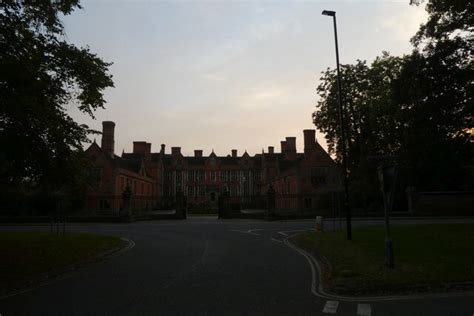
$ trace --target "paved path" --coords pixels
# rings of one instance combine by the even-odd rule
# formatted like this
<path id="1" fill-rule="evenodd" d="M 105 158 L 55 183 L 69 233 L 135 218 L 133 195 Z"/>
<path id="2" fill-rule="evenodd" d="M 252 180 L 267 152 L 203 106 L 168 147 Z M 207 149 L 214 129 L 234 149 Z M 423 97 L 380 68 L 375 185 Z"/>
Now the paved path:
<path id="1" fill-rule="evenodd" d="M 311 293 L 312 274 L 306 258 L 284 244 L 283 239 L 294 231 L 312 229 L 313 221 L 268 222 L 245 220 L 218 220 L 211 218 L 192 218 L 185 221 L 162 221 L 125 224 L 105 224 L 71 225 L 68 230 L 107 234 L 128 238 L 135 242 L 135 248 L 102 262 L 92 264 L 73 273 L 67 277 L 28 292 L 0 300 L 0 312 L 1 316 L 18 315 L 367 315 L 474 315 L 474 298 L 468 296 L 434 299 L 361 302 L 349 302 L 317 297 Z M 48 230 L 48 226 L 3 226 L 0 230 Z M 380 221 L 370 221 L 364 224 L 376 224 Z M 364 225 L 362 221 L 356 225 Z"/>

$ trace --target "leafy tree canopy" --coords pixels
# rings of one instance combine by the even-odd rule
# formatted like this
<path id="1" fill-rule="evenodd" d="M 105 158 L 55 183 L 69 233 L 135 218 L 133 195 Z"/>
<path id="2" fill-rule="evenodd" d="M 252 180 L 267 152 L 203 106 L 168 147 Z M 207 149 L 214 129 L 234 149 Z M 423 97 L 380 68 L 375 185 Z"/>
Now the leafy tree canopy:
<path id="1" fill-rule="evenodd" d="M 113 86 L 112 78 L 108 71 L 110 64 L 102 60 L 87 47 L 77 47 L 67 42 L 60 16 L 71 14 L 76 9 L 81 9 L 78 0 L 30 1 L 2 0 L 0 5 L 0 142 L 2 149 L 0 157 L 0 178 L 3 185 L 14 187 L 26 183 L 45 188 L 58 189 L 73 185 L 79 173 L 82 143 L 87 141 L 87 136 L 91 131 L 88 126 L 79 124 L 73 120 L 67 112 L 69 106 L 77 106 L 80 111 L 92 117 L 95 110 L 104 107 L 103 90 Z"/>
<path id="2" fill-rule="evenodd" d="M 401 57 L 394 57 L 385 52 L 370 65 L 363 61 L 358 61 L 352 65 L 342 65 L 344 110 L 346 120 L 345 125 L 348 135 L 348 166 L 352 183 L 364 182 L 375 190 L 376 181 L 372 181 L 375 175 L 374 163 L 369 160 L 372 155 L 392 156 L 407 170 L 406 181 L 421 190 L 468 189 L 472 179 L 473 156 L 472 132 L 474 119 L 473 80 L 473 15 L 473 5 L 471 1 L 444 1 L 430 0 L 426 6 L 429 16 L 427 23 L 423 24 L 412 40 L 415 48 L 411 54 Z M 337 105 L 337 82 L 334 70 L 328 69 L 323 75 L 317 89 L 320 99 L 312 118 L 317 128 L 326 134 L 329 150 L 340 161 L 339 132 Z"/>

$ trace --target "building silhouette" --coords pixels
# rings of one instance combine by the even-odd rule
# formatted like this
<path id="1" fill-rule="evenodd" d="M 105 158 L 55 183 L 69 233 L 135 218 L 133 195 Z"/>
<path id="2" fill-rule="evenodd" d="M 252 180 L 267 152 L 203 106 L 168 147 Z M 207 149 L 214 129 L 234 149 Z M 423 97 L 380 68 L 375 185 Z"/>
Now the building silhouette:
<path id="1" fill-rule="evenodd" d="M 128 187 L 133 195 L 133 209 L 144 209 L 163 208 L 178 195 L 185 196 L 188 206 L 200 205 L 210 209 L 216 209 L 219 195 L 225 192 L 232 198 L 241 199 L 265 195 L 270 186 L 274 189 L 277 195 L 294 196 L 302 197 L 295 203 L 310 208 L 314 206 L 314 196 L 340 190 L 340 170 L 325 150 L 317 143 L 314 130 L 304 130 L 304 153 L 296 152 L 296 137 L 287 137 L 281 144 L 281 151 L 276 153 L 273 147 L 268 147 L 267 152 L 250 156 L 246 151 L 240 156 L 235 148 L 227 156 L 219 156 L 212 152 L 205 157 L 202 150 L 194 150 L 194 156 L 183 156 L 180 147 L 171 147 L 171 151 L 167 153 L 166 146 L 162 144 L 159 152 L 152 153 L 151 148 L 152 144 L 144 141 L 133 141 L 133 153 L 123 153 L 119 156 L 114 154 L 114 136 L 115 122 L 103 121 L 103 126 L 101 147 L 94 141 L 86 151 L 91 163 L 91 181 L 87 196 L 86 208 L 91 210 L 98 209 L 119 210 L 123 208 L 123 193 Z"/>

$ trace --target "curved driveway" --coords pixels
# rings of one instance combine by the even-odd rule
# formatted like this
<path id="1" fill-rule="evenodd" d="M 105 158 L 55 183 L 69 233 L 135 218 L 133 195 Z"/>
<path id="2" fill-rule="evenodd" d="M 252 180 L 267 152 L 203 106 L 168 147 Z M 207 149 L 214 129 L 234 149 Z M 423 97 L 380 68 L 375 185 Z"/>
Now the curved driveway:
<path id="1" fill-rule="evenodd" d="M 311 271 L 305 258 L 280 241 L 292 231 L 312 229 L 313 221 L 268 222 L 245 220 L 218 220 L 210 218 L 192 218 L 185 221 L 142 222 L 127 224 L 111 224 L 69 225 L 69 231 L 93 232 L 129 238 L 135 242 L 135 247 L 118 255 L 80 269 L 63 278 L 33 290 L 0 300 L 0 312 L 1 316 L 16 315 L 270 315 L 359 315 L 397 315 L 474 315 L 474 298 L 467 296 L 432 299 L 373 302 L 329 302 L 312 294 L 310 290 L 312 279 Z M 0 230 L 48 230 L 47 226 L 29 226 L 7 227 Z"/>

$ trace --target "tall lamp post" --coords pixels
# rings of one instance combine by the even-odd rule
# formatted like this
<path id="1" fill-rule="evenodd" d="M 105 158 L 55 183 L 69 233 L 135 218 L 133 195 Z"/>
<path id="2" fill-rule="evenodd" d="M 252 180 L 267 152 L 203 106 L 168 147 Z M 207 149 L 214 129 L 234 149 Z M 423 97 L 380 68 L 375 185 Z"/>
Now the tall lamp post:
<path id="1" fill-rule="evenodd" d="M 344 181 L 344 204 L 343 208 L 346 213 L 347 231 L 347 239 L 352 241 L 351 215 L 349 203 L 348 179 L 347 170 L 346 143 L 344 124 L 343 109 L 342 100 L 340 67 L 339 60 L 338 41 L 337 36 L 336 15 L 335 11 L 324 10 L 321 15 L 331 16 L 333 19 L 334 28 L 335 44 L 336 55 L 337 69 L 337 86 L 338 90 L 339 112 L 340 126 L 341 134 L 342 156 L 343 173 Z"/>

